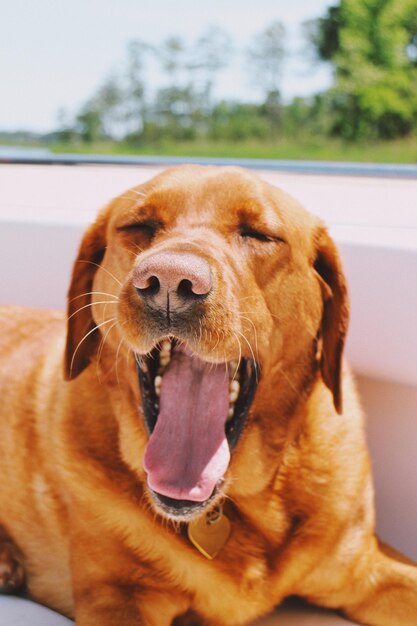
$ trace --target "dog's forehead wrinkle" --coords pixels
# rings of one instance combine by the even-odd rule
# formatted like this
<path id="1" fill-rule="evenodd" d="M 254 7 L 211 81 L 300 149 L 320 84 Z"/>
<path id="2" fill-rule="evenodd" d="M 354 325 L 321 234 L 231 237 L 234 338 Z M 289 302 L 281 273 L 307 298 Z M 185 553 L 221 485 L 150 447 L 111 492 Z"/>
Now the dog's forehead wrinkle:
<path id="1" fill-rule="evenodd" d="M 204 208 L 200 205 L 187 207 L 183 212 L 178 214 L 176 218 L 176 227 L 181 228 L 185 227 L 193 229 L 198 229 L 205 228 L 207 232 L 213 230 L 211 223 L 213 212 L 207 208 Z"/>

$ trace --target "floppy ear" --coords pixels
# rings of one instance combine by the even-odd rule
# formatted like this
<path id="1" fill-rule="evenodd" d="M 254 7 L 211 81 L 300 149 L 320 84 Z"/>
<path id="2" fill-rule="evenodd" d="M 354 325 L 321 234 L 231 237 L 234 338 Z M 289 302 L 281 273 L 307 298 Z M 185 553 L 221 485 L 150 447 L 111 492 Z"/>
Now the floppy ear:
<path id="1" fill-rule="evenodd" d="M 87 230 L 82 240 L 77 257 L 73 266 L 72 276 L 67 298 L 67 335 L 64 366 L 64 380 L 71 380 L 77 377 L 88 365 L 97 348 L 100 337 L 92 316 L 91 307 L 91 293 L 95 274 L 104 256 L 106 244 L 106 238 L 105 234 L 107 219 L 105 214 L 101 214 L 93 224 Z"/>
<path id="2" fill-rule="evenodd" d="M 320 366 L 323 379 L 328 388 L 332 391 L 334 404 L 338 413 L 342 413 L 342 358 L 344 343 L 348 325 L 349 311 L 347 288 L 339 254 L 334 243 L 323 226 L 320 226 L 316 234 L 316 255 L 314 266 L 321 287 L 323 302 L 323 311 L 321 328 L 322 350 L 320 361 Z"/>

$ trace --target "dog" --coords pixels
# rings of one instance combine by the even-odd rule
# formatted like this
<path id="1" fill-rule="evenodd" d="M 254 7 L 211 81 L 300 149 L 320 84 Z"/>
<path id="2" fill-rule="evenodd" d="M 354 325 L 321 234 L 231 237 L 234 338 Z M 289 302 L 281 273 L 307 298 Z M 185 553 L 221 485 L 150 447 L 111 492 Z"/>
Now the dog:
<path id="1" fill-rule="evenodd" d="M 60 312 L 12 307 L 1 308 L 0 527 L 0 582 L 5 592 L 17 589 L 24 579 L 29 596 L 75 619 L 78 626 L 242 626 L 273 610 L 286 596 L 297 595 L 311 603 L 340 610 L 351 619 L 370 626 L 414 626 L 417 622 L 417 567 L 378 542 L 374 534 L 373 488 L 360 404 L 350 372 L 342 357 L 348 322 L 347 288 L 338 252 L 324 225 L 285 193 L 239 167 L 191 166 L 173 167 L 110 202 L 85 233 L 73 269 L 66 317 Z"/>

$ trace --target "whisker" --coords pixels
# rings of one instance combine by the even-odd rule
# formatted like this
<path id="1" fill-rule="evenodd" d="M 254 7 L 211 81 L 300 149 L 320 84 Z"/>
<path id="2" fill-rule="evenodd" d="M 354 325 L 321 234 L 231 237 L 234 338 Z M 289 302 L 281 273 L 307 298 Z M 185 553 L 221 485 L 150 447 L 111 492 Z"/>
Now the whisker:
<path id="1" fill-rule="evenodd" d="M 104 304 L 118 304 L 118 302 L 116 301 L 100 301 L 96 302 L 92 302 L 85 305 L 81 307 L 74 312 L 66 319 L 70 319 L 84 309 L 91 307 L 95 305 Z"/>
<path id="2" fill-rule="evenodd" d="M 216 328 L 217 341 L 213 349 L 213 352 L 216 352 L 217 348 L 218 344 L 219 346 L 220 340 L 220 335 L 218 330 Z"/>
<path id="3" fill-rule="evenodd" d="M 133 356 L 133 360 L 137 359 L 136 358 L 136 355 L 132 348 L 128 348 L 128 349 L 126 352 L 126 367 L 128 367 L 129 363 L 129 358 L 131 353 Z"/>
<path id="4" fill-rule="evenodd" d="M 117 319 L 106 331 L 106 333 L 101 340 L 97 354 L 97 361 L 96 363 L 97 373 L 99 373 L 98 367 L 100 359 L 101 358 L 105 343 L 109 334 L 113 328 L 117 325 Z"/>
<path id="5" fill-rule="evenodd" d="M 125 341 L 124 337 L 122 335 L 116 350 L 116 374 L 117 384 L 120 388 L 119 367 L 119 356 L 120 350 L 122 346 Z M 122 329 L 127 323 L 127 320 L 121 324 Z M 127 351 L 127 355 L 129 355 L 130 349 L 130 347 Z M 127 365 L 127 360 L 126 363 Z"/>
<path id="6" fill-rule="evenodd" d="M 77 299 L 90 295 L 103 295 L 114 298 L 119 301 L 119 297 L 114 294 L 113 294 L 106 292 L 96 291 L 92 291 L 90 292 L 86 292 L 82 294 L 80 294 L 70 299 L 69 302 L 72 302 Z"/>
<path id="7" fill-rule="evenodd" d="M 141 197 L 146 197 L 148 194 L 144 192 L 140 192 L 134 189 L 130 189 L 129 192 Z"/>
<path id="8" fill-rule="evenodd" d="M 292 389 L 297 393 L 299 393 L 299 390 L 290 378 L 283 368 L 283 364 L 279 364 L 278 370 L 280 371 L 282 375 L 287 381 Z"/>
<path id="9" fill-rule="evenodd" d="M 141 247 L 136 243 L 134 243 L 135 248 L 140 252 L 138 253 L 142 253 L 144 250 L 145 249 Z"/>
<path id="10" fill-rule="evenodd" d="M 249 348 L 252 355 L 253 359 L 256 365 L 257 361 L 251 345 L 250 343 L 244 334 L 239 331 L 237 331 L 239 335 L 241 335 L 246 342 Z M 255 367 L 255 371 L 256 381 L 259 382 L 258 379 L 258 372 L 257 367 Z"/>
<path id="11" fill-rule="evenodd" d="M 132 197 L 128 194 L 133 194 L 137 196 L 145 198 L 147 195 L 146 193 L 140 192 L 133 189 L 130 189 L 126 191 L 121 197 L 125 199 L 132 200 Z"/>
<path id="12" fill-rule="evenodd" d="M 198 353 L 201 353 L 202 337 L 202 327 L 201 320 L 199 320 L 199 332 L 197 342 L 197 347 Z"/>
<path id="13" fill-rule="evenodd" d="M 116 375 L 117 383 L 120 389 L 120 382 L 119 375 L 118 362 L 119 354 L 121 347 L 124 342 L 124 338 L 122 337 L 119 343 L 116 353 Z"/>
<path id="14" fill-rule="evenodd" d="M 117 319 L 116 318 L 112 318 L 110 319 L 105 321 L 95 326 L 87 333 L 82 338 L 77 345 L 73 353 L 72 358 L 70 364 L 70 375 L 72 372 L 75 357 L 78 350 L 81 345 L 89 335 L 90 335 L 101 327 L 108 323 L 113 322 Z"/>
<path id="15" fill-rule="evenodd" d="M 138 255 L 137 254 L 135 251 L 131 250 L 127 250 L 127 252 L 131 254 L 136 259 Z"/>
<path id="16" fill-rule="evenodd" d="M 238 298 L 239 303 L 240 302 L 244 300 L 256 298 L 258 298 L 258 296 L 254 295 L 248 295 L 250 296 L 241 297 L 243 298 Z"/>
<path id="17" fill-rule="evenodd" d="M 257 355 L 259 362 L 259 352 L 258 348 L 257 331 L 256 327 L 253 321 L 249 318 L 241 314 L 239 314 L 241 319 L 247 320 L 252 326 L 254 331 L 255 345 L 255 351 Z"/>
<path id="18" fill-rule="evenodd" d="M 101 265 L 89 260 L 79 260 L 76 262 L 81 263 L 86 263 L 91 264 L 97 267 L 97 268 L 101 268 L 103 270 L 111 277 L 121 286 L 122 286 L 122 283 L 106 268 Z"/>
<path id="19" fill-rule="evenodd" d="M 236 376 L 240 366 L 242 357 L 242 349 L 241 344 L 239 338 L 233 330 L 232 332 L 236 339 L 239 347 L 239 355 L 237 367 L 234 373 L 233 378 Z"/>

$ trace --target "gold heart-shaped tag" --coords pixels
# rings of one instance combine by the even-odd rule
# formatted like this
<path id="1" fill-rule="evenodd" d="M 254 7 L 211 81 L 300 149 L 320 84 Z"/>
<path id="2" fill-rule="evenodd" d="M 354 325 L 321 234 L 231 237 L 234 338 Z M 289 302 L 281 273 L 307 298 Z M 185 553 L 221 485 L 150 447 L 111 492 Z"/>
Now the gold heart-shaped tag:
<path id="1" fill-rule="evenodd" d="M 222 509 L 219 507 L 204 516 L 191 521 L 188 525 L 188 537 L 191 543 L 207 558 L 213 560 L 226 543 L 231 533 L 231 525 L 229 519 L 222 513 Z"/>

